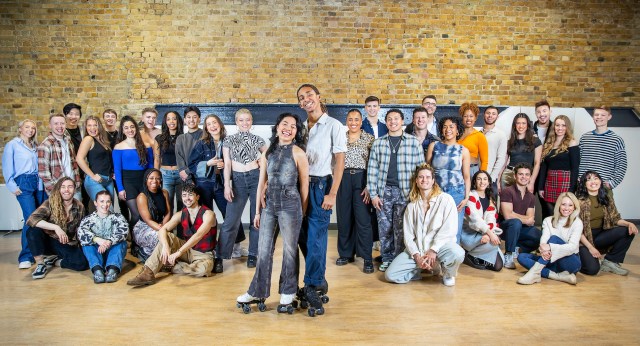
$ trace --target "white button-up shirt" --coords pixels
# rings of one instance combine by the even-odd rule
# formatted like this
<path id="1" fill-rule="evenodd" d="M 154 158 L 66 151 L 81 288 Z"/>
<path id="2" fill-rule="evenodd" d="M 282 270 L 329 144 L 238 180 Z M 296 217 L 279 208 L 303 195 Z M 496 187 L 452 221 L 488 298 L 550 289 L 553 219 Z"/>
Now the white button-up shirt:
<path id="1" fill-rule="evenodd" d="M 328 116 L 325 112 L 318 120 L 309 132 L 306 153 L 309 163 L 309 174 L 312 176 L 326 176 L 332 174 L 333 154 L 339 153 L 343 153 L 347 151 L 347 143 L 342 124 L 337 120 Z M 305 125 L 308 129 L 308 123 L 306 120 Z"/>

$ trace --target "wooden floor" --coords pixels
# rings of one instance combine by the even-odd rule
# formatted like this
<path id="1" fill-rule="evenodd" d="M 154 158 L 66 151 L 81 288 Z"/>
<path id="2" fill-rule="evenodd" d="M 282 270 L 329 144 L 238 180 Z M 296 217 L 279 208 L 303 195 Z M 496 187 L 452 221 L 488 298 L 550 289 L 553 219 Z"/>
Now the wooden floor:
<path id="1" fill-rule="evenodd" d="M 165 277 L 153 286 L 135 290 L 124 283 L 136 274 L 139 267 L 126 273 L 114 284 L 94 285 L 89 271 L 81 273 L 55 268 L 42 280 L 31 280 L 31 270 L 18 270 L 16 261 L 19 244 L 19 233 L 0 238 L 0 292 L 2 296 L 0 324 L 0 344 L 171 344 L 406 344 L 561 344 L 638 344 L 640 337 L 640 246 L 636 240 L 626 259 L 625 267 L 632 271 L 628 278 L 601 272 L 597 277 L 578 276 L 578 286 L 547 280 L 532 286 L 519 286 L 515 281 L 523 272 L 522 267 L 497 273 L 475 270 L 463 264 L 455 288 L 444 287 L 436 277 L 402 285 L 385 283 L 381 271 L 370 275 L 361 273 L 362 259 L 343 267 L 334 266 L 337 256 L 335 231 L 330 231 L 327 264 L 330 302 L 326 306 L 326 314 L 315 318 L 308 317 L 305 310 L 292 315 L 278 314 L 275 310 L 279 300 L 277 289 L 281 251 L 277 251 L 272 296 L 267 302 L 268 310 L 245 315 L 235 307 L 235 298 L 247 289 L 254 272 L 245 266 L 245 259 L 225 261 L 225 273 L 208 278 L 196 278 L 173 275 Z"/>

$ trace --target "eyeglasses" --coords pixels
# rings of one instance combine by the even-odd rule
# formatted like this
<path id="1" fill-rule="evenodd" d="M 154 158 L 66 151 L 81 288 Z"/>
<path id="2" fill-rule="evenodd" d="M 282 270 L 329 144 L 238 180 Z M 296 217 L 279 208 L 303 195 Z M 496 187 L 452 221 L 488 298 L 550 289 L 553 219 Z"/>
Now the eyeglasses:
<path id="1" fill-rule="evenodd" d="M 436 105 L 436 103 L 432 102 L 426 102 L 422 103 L 423 106 L 428 107 L 435 107 Z"/>

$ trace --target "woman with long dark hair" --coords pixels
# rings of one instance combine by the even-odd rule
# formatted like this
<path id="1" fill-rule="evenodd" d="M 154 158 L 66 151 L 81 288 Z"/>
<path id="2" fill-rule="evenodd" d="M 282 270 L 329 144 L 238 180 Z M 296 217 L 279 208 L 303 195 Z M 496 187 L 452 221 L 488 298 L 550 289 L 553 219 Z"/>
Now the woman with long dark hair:
<path id="1" fill-rule="evenodd" d="M 493 193 L 491 177 L 487 171 L 481 170 L 475 173 L 471 181 L 471 188 L 469 199 L 465 208 L 465 217 L 461 237 L 460 245 L 467 251 L 464 263 L 477 269 L 489 269 L 495 271 L 499 271 L 503 268 L 504 257 L 499 247 L 501 242 L 500 236 L 502 232 L 497 223 L 498 213 L 496 206 L 496 199 Z"/>
<path id="2" fill-rule="evenodd" d="M 258 191 L 264 191 L 266 184 L 266 207 L 261 211 L 261 195 L 256 196 L 256 213 L 254 219 L 254 226 L 260 229 L 257 266 L 253 279 L 247 292 L 237 298 L 238 307 L 242 307 L 246 314 L 250 311 L 249 303 L 258 303 L 258 309 L 265 310 L 264 300 L 270 296 L 271 279 L 275 241 L 276 222 L 283 239 L 283 257 L 279 288 L 281 297 L 278 312 L 293 312 L 292 302 L 297 290 L 298 280 L 298 240 L 303 217 L 308 201 L 308 162 L 304 151 L 303 124 L 295 114 L 285 113 L 280 115 L 272 129 L 269 149 L 260 157 L 260 172 Z"/>
<path id="3" fill-rule="evenodd" d="M 177 210 L 182 210 L 182 205 L 180 188 L 181 184 L 176 157 L 176 153 L 175 149 L 177 137 L 184 132 L 184 127 L 182 118 L 176 111 L 169 111 L 164 116 L 162 124 L 161 133 L 155 137 L 159 151 L 160 163 L 159 165 L 163 180 L 163 189 L 168 191 L 169 197 L 170 212 L 173 214 L 174 208 L 174 199 L 176 199 Z"/>
<path id="4" fill-rule="evenodd" d="M 638 228 L 631 222 L 622 219 L 616 207 L 611 190 L 606 188 L 601 177 L 597 172 L 590 170 L 582 174 L 577 185 L 576 195 L 580 202 L 580 218 L 583 222 L 583 231 L 580 241 L 581 245 L 579 249 L 580 259 L 582 264 L 581 272 L 588 275 L 596 275 L 600 271 L 609 272 L 619 275 L 627 275 L 629 271 L 621 267 L 631 243 L 638 232 Z"/>
<path id="5" fill-rule="evenodd" d="M 28 227 L 26 221 L 35 209 L 40 206 L 46 198 L 43 183 L 38 174 L 37 141 L 36 143 L 37 127 L 34 121 L 28 119 L 21 121 L 18 125 L 18 131 L 19 135 L 6 144 L 2 158 L 2 169 L 7 189 L 14 194 L 21 208 L 25 222 L 22 230 L 21 239 L 22 248 L 18 257 L 19 269 L 29 269 L 35 261 L 28 245 L 27 233 Z"/>
<path id="6" fill-rule="evenodd" d="M 135 225 L 132 232 L 133 239 L 137 247 L 134 255 L 144 261 L 151 255 L 158 242 L 158 231 L 162 226 L 168 222 L 171 216 L 169 208 L 168 196 L 168 192 L 162 188 L 162 176 L 160 171 L 151 167 L 145 173 L 143 191 L 137 196 L 136 201 L 137 207 L 140 213 L 140 219 Z"/>
<path id="7" fill-rule="evenodd" d="M 136 201 L 137 196 L 143 191 L 144 183 L 144 175 L 146 170 L 153 167 L 154 163 L 153 148 L 154 142 L 147 139 L 143 140 L 135 121 L 131 116 L 124 116 L 121 120 L 119 129 L 120 135 L 120 141 L 114 148 L 112 152 L 115 179 L 118 187 L 118 195 L 120 199 L 126 201 L 130 214 L 129 225 L 135 225 L 140 217 Z"/>
<path id="8" fill-rule="evenodd" d="M 518 113 L 514 118 L 512 124 L 510 137 L 508 141 L 508 147 L 507 151 L 508 155 L 507 164 L 501 175 L 501 183 L 503 188 L 513 185 L 515 183 L 514 170 L 516 165 L 523 162 L 527 163 L 533 167 L 530 182 L 527 187 L 528 191 L 534 194 L 534 185 L 539 172 L 542 149 L 542 144 L 540 140 L 534 133 L 528 115 L 524 113 Z"/>

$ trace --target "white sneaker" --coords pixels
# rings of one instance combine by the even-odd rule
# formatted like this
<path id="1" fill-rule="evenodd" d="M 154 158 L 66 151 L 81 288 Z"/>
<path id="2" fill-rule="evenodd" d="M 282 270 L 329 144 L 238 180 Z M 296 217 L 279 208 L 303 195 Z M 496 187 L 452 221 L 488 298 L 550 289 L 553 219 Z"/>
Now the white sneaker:
<path id="1" fill-rule="evenodd" d="M 294 298 L 295 294 L 281 294 L 280 304 L 283 305 L 287 305 L 292 303 Z"/>
<path id="2" fill-rule="evenodd" d="M 231 258 L 236 258 L 247 257 L 248 255 L 248 250 L 241 245 L 240 243 L 235 243 L 234 246 Z"/>
<path id="3" fill-rule="evenodd" d="M 32 264 L 30 261 L 21 261 L 19 264 L 19 269 L 27 269 L 31 268 Z"/>
<path id="4" fill-rule="evenodd" d="M 504 267 L 508 269 L 515 269 L 516 267 L 514 261 L 514 253 L 506 253 L 504 257 L 505 259 L 504 263 Z"/>
<path id="5" fill-rule="evenodd" d="M 455 286 L 455 277 L 450 276 L 447 274 L 446 273 L 443 277 L 443 284 L 446 286 L 450 287 Z"/>
<path id="6" fill-rule="evenodd" d="M 258 298 L 252 296 L 247 292 L 242 295 L 237 297 L 237 302 L 242 303 L 248 303 L 258 299 Z"/>

